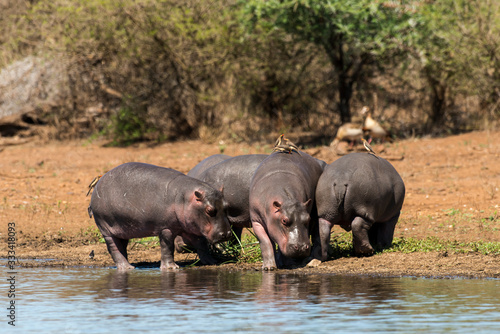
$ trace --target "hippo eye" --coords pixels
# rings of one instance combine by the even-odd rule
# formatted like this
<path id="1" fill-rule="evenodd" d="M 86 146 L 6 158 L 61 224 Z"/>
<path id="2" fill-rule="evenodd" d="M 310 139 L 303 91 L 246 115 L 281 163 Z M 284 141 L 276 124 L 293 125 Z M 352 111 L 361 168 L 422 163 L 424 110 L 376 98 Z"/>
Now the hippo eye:
<path id="1" fill-rule="evenodd" d="M 284 217 L 281 221 L 283 225 L 287 226 L 289 223 L 289 222 L 288 218 Z"/>
<path id="2" fill-rule="evenodd" d="M 217 213 L 217 210 L 215 208 L 211 207 L 207 207 L 206 212 L 210 217 L 215 217 Z"/>

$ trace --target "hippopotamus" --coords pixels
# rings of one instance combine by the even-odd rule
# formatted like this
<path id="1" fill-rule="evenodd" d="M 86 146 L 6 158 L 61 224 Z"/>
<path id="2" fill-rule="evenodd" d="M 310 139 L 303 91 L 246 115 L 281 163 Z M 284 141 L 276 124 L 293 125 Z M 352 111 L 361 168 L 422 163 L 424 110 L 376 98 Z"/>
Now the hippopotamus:
<path id="1" fill-rule="evenodd" d="M 249 208 L 249 193 L 250 183 L 254 173 L 259 165 L 268 155 L 264 154 L 250 154 L 233 157 L 229 157 L 216 164 L 212 164 L 212 162 L 222 159 L 222 155 L 214 155 L 203 160 L 190 171 L 187 175 L 201 180 L 209 184 L 218 189 L 223 189 L 223 193 L 226 204 L 226 211 L 228 219 L 236 238 L 241 239 L 242 231 L 244 227 L 251 227 Z M 190 245 L 180 237 L 177 237 L 175 241 L 176 251 L 181 252 L 185 249 L 189 249 Z"/>
<path id="2" fill-rule="evenodd" d="M 310 256 L 311 250 L 310 233 L 317 223 L 317 216 L 314 204 L 316 185 L 323 169 L 319 161 L 304 152 L 295 150 L 287 152 L 274 152 L 260 164 L 251 180 L 249 197 L 250 215 L 253 230 L 260 243 L 262 254 L 264 270 L 272 270 L 277 267 L 277 263 L 282 267 L 288 259 L 297 260 L 304 260 Z M 279 246 L 275 253 L 275 244 Z"/>
<path id="3" fill-rule="evenodd" d="M 204 159 L 194 167 L 187 173 L 187 175 L 194 178 L 198 178 L 199 175 L 206 170 L 211 167 L 221 162 L 230 158 L 231 158 L 231 156 L 223 154 L 215 154 Z"/>
<path id="4" fill-rule="evenodd" d="M 319 251 L 314 257 L 322 261 L 326 260 L 332 225 L 338 224 L 348 231 L 352 230 L 354 251 L 359 255 L 371 255 L 377 249 L 389 247 L 392 243 L 395 227 L 398 220 L 405 196 L 405 186 L 403 180 L 395 169 L 387 160 L 370 153 L 352 153 L 340 158 L 327 166 L 318 181 L 316 192 L 316 201 L 319 219 L 319 236 L 321 244 Z"/>
<path id="5" fill-rule="evenodd" d="M 255 171 L 262 161 L 269 156 L 265 154 L 250 154 L 233 157 L 225 160 L 204 170 L 197 178 L 206 182 L 216 188 L 223 188 L 223 193 L 226 204 L 228 219 L 237 237 L 240 238 L 243 227 L 251 227 L 249 208 L 249 195 L 250 183 Z"/>
<path id="6" fill-rule="evenodd" d="M 214 264 L 215 260 L 209 257 L 204 249 L 205 239 L 212 243 L 227 240 L 231 234 L 222 193 L 206 183 L 188 176 L 176 170 L 142 163 L 130 162 L 121 165 L 109 171 L 99 179 L 93 192 L 89 209 L 89 215 L 94 217 L 95 221 L 105 240 L 108 250 L 119 269 L 133 269 L 127 258 L 128 239 L 152 236 L 159 236 L 161 248 L 161 269 L 177 269 L 178 265 L 174 261 L 173 255 L 175 237 L 180 235 L 192 244 L 201 248 L 200 259 L 203 264 Z"/>

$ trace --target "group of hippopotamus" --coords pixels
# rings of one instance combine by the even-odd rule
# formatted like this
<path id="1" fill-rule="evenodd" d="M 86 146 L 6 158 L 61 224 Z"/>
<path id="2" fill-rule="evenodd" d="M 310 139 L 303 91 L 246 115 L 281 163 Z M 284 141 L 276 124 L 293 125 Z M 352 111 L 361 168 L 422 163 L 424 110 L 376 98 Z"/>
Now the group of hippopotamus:
<path id="1" fill-rule="evenodd" d="M 93 217 L 105 240 L 108 250 L 119 269 L 133 268 L 127 258 L 128 239 L 159 235 L 161 250 L 161 269 L 175 269 L 179 267 L 173 260 L 176 239 L 195 247 L 203 264 L 217 263 L 210 254 L 207 242 L 216 243 L 227 240 L 234 234 L 239 238 L 244 227 L 252 227 L 261 247 L 264 270 L 327 260 L 331 229 L 335 224 L 352 231 L 355 254 L 370 255 L 374 250 L 390 246 L 404 200 L 405 188 L 401 177 L 389 162 L 371 153 L 351 153 L 329 164 L 296 149 L 280 150 L 267 155 L 255 154 L 232 157 L 221 154 L 211 156 L 203 160 L 186 175 L 173 169 L 135 162 L 125 163 L 107 172 L 95 185 L 88 212 Z"/>

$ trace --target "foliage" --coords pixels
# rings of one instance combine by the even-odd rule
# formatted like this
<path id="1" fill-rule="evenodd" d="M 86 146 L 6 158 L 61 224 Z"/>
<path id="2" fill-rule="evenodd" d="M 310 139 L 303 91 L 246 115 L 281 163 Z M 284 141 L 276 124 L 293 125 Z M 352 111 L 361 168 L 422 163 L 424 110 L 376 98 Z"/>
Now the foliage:
<path id="1" fill-rule="evenodd" d="M 224 263 L 253 263 L 262 261 L 260 246 L 256 236 L 250 229 L 246 229 L 250 234 L 244 234 L 240 240 L 234 235 L 233 240 L 218 244 L 212 247 L 211 251 L 214 256 Z"/>
<path id="2" fill-rule="evenodd" d="M 420 67 L 421 75 L 425 78 L 431 102 L 429 117 L 430 126 L 442 128 L 447 116 L 451 117 L 452 127 L 457 128 L 461 127 L 451 113 L 458 94 L 470 95 L 471 90 L 477 93 L 483 101 L 497 101 L 500 96 L 499 86 L 494 78 L 499 78 L 500 64 L 498 54 L 500 43 L 498 36 L 500 31 L 499 4 L 494 1 L 487 1 L 445 0 L 437 2 L 422 2 L 418 7 L 418 13 L 415 17 L 418 28 L 413 31 L 411 46 L 413 57 L 417 60 Z M 495 107 L 497 114 L 500 108 Z M 469 80 L 472 76 L 477 80 Z"/>
<path id="3" fill-rule="evenodd" d="M 314 131 L 332 138 L 339 123 L 350 121 L 353 107 L 369 105 L 388 120 L 399 136 L 475 129 L 500 119 L 500 2 L 491 0 L 396 1 L 342 0 L 331 1 L 321 0 L 215 1 L 145 0 L 25 1 L 5 0 L 0 18 L 0 69 L 31 55 L 66 65 L 67 77 L 60 83 L 68 92 L 65 100 L 48 107 L 48 120 L 57 127 L 61 137 L 77 128 L 84 128 L 78 135 L 106 134 L 116 144 L 126 144 L 141 140 L 174 140 L 180 138 L 227 139 L 240 140 L 261 139 L 273 132 Z"/>
<path id="4" fill-rule="evenodd" d="M 342 122 L 349 122 L 351 117 L 349 105 L 353 92 L 353 87 L 358 81 L 363 80 L 372 73 L 372 66 L 376 64 L 380 65 L 387 59 L 395 60 L 412 26 L 411 15 L 399 6 L 395 8 L 376 2 L 367 0 L 359 1 L 350 0 L 340 1 L 288 0 L 284 1 L 278 0 L 263 1 L 256 0 L 246 2 L 245 10 L 249 17 L 248 22 L 263 21 L 262 25 L 270 31 L 276 28 L 280 28 L 302 40 L 311 42 L 321 47 L 326 53 L 335 72 L 336 76 L 339 102 L 338 107 Z"/>
<path id="5" fill-rule="evenodd" d="M 88 74 L 81 79 L 91 82 L 95 88 L 87 95 L 96 95 L 108 105 L 113 105 L 116 114 L 111 124 L 117 128 L 111 132 L 115 140 L 126 142 L 148 138 L 145 131 L 150 129 L 157 134 L 157 138 L 190 137 L 194 135 L 201 124 L 216 126 L 219 120 L 213 112 L 214 101 L 210 92 L 223 75 L 219 70 L 224 61 L 224 13 L 225 2 L 191 1 L 165 1 L 143 0 L 138 2 L 91 0 L 76 3 L 68 0 L 38 1 L 25 16 L 33 25 L 24 38 L 32 40 L 48 40 L 43 48 L 70 56 L 79 71 Z M 122 118 L 133 122 L 130 129 L 124 129 Z M 134 101 L 134 111 L 122 106 L 128 101 Z M 147 127 L 137 124 L 138 119 L 150 121 Z M 74 107 L 84 109 L 84 98 Z M 75 76 L 76 85 L 84 86 L 79 77 Z"/>
<path id="6" fill-rule="evenodd" d="M 141 113 L 139 109 L 126 106 L 118 110 L 117 114 L 112 117 L 110 127 L 111 135 L 113 140 L 112 145 L 127 145 L 145 139 L 145 135 L 149 132 L 152 132 L 156 125 L 152 124 L 150 128 L 145 124 L 148 120 L 144 117 L 146 113 Z"/>
<path id="7" fill-rule="evenodd" d="M 500 2 L 492 0 L 474 0 L 472 1 L 462 2 L 460 6 L 456 6 L 459 13 L 458 29 L 459 33 L 453 37 L 461 44 L 459 51 L 454 53 L 460 60 L 460 65 L 457 71 L 461 79 L 456 81 L 460 88 L 461 94 L 477 94 L 481 102 L 481 107 L 485 109 L 491 119 L 500 116 L 500 108 L 498 105 L 500 94 L 500 58 L 499 54 L 500 48 Z"/>

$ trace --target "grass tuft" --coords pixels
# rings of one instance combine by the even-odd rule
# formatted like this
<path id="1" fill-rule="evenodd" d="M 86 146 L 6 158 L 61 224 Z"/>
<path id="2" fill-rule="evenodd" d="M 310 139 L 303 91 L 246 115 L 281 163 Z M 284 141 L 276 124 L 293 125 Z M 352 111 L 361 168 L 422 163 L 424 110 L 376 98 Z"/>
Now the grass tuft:
<path id="1" fill-rule="evenodd" d="M 392 245 L 389 249 L 384 250 L 384 252 L 400 252 L 405 253 L 439 251 L 445 251 L 459 253 L 478 253 L 486 255 L 500 255 L 500 242 L 487 242 L 483 241 L 469 242 L 464 242 L 444 240 L 434 237 L 429 237 L 425 239 L 403 238 L 395 238 Z"/>
<path id="2" fill-rule="evenodd" d="M 212 254 L 223 263 L 254 263 L 262 261 L 260 246 L 256 236 L 255 235 L 252 230 L 248 229 L 249 234 L 244 234 L 240 241 L 235 234 L 233 240 L 218 244 L 212 247 Z"/>

